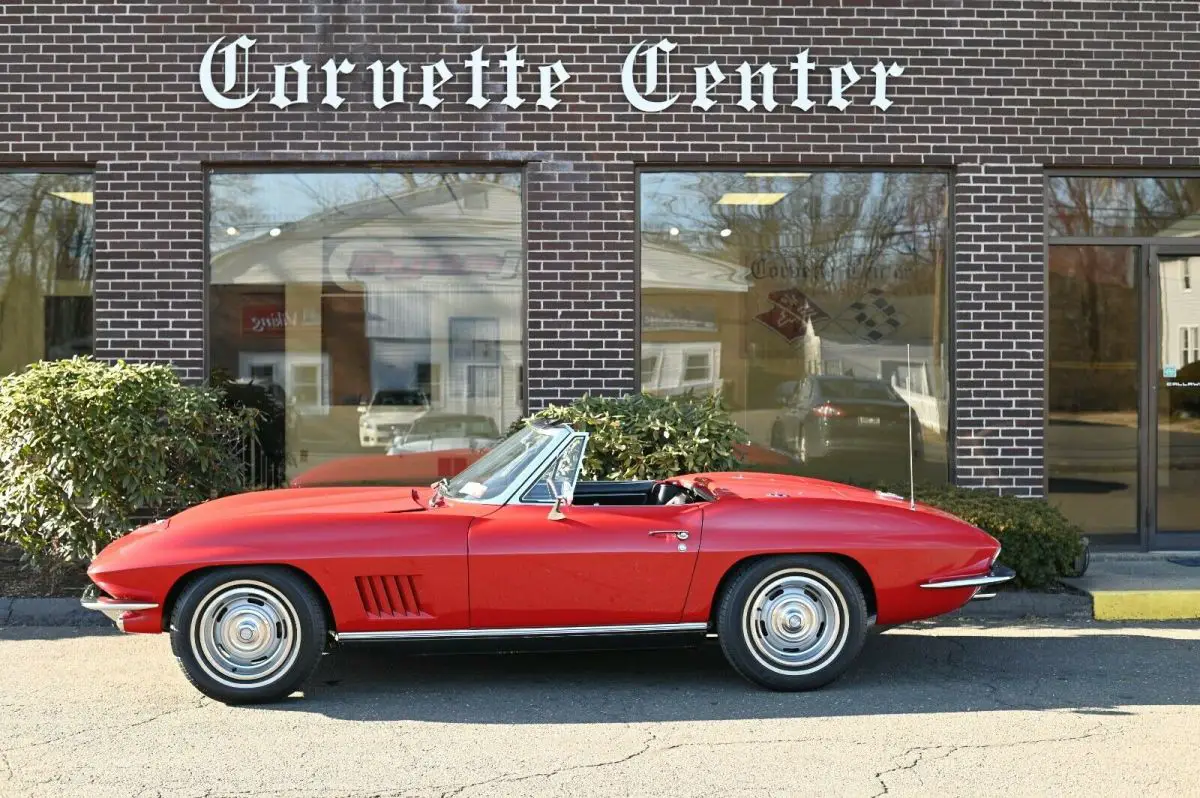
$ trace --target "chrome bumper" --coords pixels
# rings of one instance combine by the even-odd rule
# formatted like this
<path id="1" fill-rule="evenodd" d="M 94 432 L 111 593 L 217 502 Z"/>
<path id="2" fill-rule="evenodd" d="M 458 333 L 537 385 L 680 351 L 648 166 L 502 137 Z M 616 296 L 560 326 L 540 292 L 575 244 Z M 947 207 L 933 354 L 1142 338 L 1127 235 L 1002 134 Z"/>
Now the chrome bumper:
<path id="1" fill-rule="evenodd" d="M 993 598 L 996 594 L 995 592 L 982 592 L 982 589 L 988 587 L 1012 580 L 1015 576 L 1015 572 L 1006 566 L 996 564 L 984 575 L 926 582 L 921 584 L 921 588 L 932 589 L 948 589 L 972 587 L 977 589 L 972 596 L 972 600 L 981 600 Z"/>
<path id="2" fill-rule="evenodd" d="M 122 601 L 101 595 L 98 589 L 94 585 L 86 587 L 81 598 L 81 604 L 84 609 L 97 611 L 101 612 L 114 622 L 119 630 L 124 631 L 122 616 L 124 612 L 148 610 L 159 606 L 155 603 Z"/>

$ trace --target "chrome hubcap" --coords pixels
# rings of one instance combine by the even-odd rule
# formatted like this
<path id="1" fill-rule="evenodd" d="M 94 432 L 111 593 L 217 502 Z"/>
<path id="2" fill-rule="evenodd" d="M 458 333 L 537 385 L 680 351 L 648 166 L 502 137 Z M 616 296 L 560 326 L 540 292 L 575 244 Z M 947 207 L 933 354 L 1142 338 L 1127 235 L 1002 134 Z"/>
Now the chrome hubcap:
<path id="1" fill-rule="evenodd" d="M 220 586 L 203 599 L 193 619 L 192 628 L 193 649 L 201 666 L 214 678 L 229 686 L 259 686 L 281 677 L 296 658 L 299 648 L 298 618 L 292 604 L 280 593 L 270 586 L 260 582 L 244 582 Z"/>
<path id="2" fill-rule="evenodd" d="M 840 590 L 821 575 L 805 568 L 780 572 L 769 577 L 752 592 L 744 615 L 744 633 L 755 657 L 766 666 L 778 672 L 792 674 L 806 673 L 820 668 L 840 651 L 847 637 L 846 606 Z"/>

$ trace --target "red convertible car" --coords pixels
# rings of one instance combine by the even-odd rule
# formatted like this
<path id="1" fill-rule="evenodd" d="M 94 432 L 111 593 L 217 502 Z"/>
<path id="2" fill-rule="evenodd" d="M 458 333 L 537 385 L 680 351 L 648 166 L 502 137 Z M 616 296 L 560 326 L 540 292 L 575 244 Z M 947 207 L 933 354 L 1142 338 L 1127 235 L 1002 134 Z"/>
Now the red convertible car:
<path id="1" fill-rule="evenodd" d="M 652 635 L 694 643 L 715 636 L 734 670 L 770 690 L 808 690 L 828 683 L 844 672 L 859 653 L 869 626 L 898 624 L 950 612 L 1014 575 L 998 563 L 998 541 L 955 517 L 895 496 L 813 479 L 757 473 L 706 473 L 652 481 L 578 481 L 588 436 L 563 425 L 533 422 L 452 478 L 423 489 L 384 487 L 290 488 L 218 498 L 134 531 L 104 548 L 87 570 L 92 581 L 83 606 L 104 612 L 126 633 L 166 633 L 185 674 L 202 693 L 229 704 L 278 700 L 303 687 L 326 650 L 357 641 L 498 641 L 504 644 L 549 639 L 619 644 Z"/>

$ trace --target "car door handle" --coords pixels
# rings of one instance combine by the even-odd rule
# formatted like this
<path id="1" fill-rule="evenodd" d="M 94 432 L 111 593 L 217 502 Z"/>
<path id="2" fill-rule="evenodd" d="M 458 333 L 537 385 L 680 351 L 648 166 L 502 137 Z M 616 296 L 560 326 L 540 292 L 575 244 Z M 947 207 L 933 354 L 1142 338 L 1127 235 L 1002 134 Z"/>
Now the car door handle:
<path id="1" fill-rule="evenodd" d="M 675 537 L 680 540 L 687 540 L 689 537 L 689 533 L 685 530 L 653 530 L 648 533 L 649 536 L 664 535 L 670 535 Z"/>

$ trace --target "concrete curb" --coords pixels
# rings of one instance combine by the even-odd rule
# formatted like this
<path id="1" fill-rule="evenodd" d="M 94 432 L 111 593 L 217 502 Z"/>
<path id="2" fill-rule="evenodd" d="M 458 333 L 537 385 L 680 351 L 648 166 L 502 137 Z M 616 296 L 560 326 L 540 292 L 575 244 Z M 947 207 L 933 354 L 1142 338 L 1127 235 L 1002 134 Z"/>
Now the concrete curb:
<path id="1" fill-rule="evenodd" d="M 87 610 L 82 607 L 78 598 L 36 598 L 0 597 L 0 626 L 17 626 L 94 627 L 113 626 L 112 622 L 101 613 Z"/>
<path id="2" fill-rule="evenodd" d="M 1014 620 L 1030 618 L 1057 619 L 1093 619 L 1093 601 L 1091 596 L 1072 593 L 1044 593 L 1020 591 L 1000 591 L 994 599 L 971 602 L 947 616 L 965 619 L 985 619 L 989 620 L 1004 619 Z"/>

